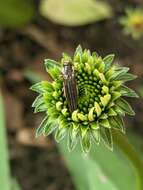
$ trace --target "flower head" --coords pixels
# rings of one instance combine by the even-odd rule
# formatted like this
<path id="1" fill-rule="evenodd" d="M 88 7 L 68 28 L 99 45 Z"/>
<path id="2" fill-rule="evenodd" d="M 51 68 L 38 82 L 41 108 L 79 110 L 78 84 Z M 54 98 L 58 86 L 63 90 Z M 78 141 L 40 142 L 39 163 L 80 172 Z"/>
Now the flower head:
<path id="1" fill-rule="evenodd" d="M 35 107 L 35 112 L 45 112 L 46 115 L 40 126 L 37 130 L 37 136 L 42 134 L 47 135 L 55 131 L 55 138 L 58 142 L 67 135 L 68 145 L 69 150 L 72 150 L 75 146 L 80 141 L 83 152 L 88 152 L 92 142 L 99 144 L 101 140 L 111 149 L 113 145 L 112 138 L 111 128 L 117 129 L 124 133 L 125 131 L 122 117 L 126 114 L 133 115 L 135 114 L 130 105 L 121 96 L 137 97 L 137 94 L 132 90 L 124 85 L 125 81 L 135 80 L 136 76 L 129 73 L 128 74 L 129 68 L 121 66 L 117 64 L 113 64 L 114 55 L 110 54 L 103 58 L 95 52 L 92 53 L 88 50 L 82 50 L 81 46 L 78 46 L 73 57 L 63 54 L 60 64 L 55 61 L 49 59 L 45 60 L 45 65 L 48 72 L 53 77 L 53 82 L 43 81 L 32 86 L 31 89 L 39 93 L 39 95 L 34 102 L 32 106 Z M 77 91 L 77 105 L 75 110 L 71 111 L 69 107 L 69 103 L 70 99 L 66 99 L 64 83 L 66 79 L 62 75 L 63 68 L 65 62 L 70 62 L 73 68 Z M 71 101 L 75 101 L 73 98 Z"/>
<path id="2" fill-rule="evenodd" d="M 143 10 L 138 8 L 132 9 L 131 8 L 126 10 L 126 15 L 121 17 L 120 22 L 124 27 L 124 30 L 123 30 L 125 34 L 130 34 L 134 39 L 138 39 L 142 37 L 143 35 Z"/>

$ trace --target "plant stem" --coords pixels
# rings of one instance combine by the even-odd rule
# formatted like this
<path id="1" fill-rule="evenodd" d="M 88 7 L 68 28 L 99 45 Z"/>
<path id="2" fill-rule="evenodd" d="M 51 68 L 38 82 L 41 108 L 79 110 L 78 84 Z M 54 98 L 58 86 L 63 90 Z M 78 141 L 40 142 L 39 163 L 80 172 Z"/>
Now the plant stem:
<path id="1" fill-rule="evenodd" d="M 137 178 L 137 189 L 135 190 L 143 190 L 143 162 L 142 160 L 134 148 L 128 141 L 127 137 L 123 134 L 117 130 L 113 129 L 112 130 L 113 139 L 114 141 L 121 150 L 132 163 L 135 169 Z"/>
<path id="2" fill-rule="evenodd" d="M 0 180 L 1 182 L 0 189 L 6 190 L 10 190 L 11 188 L 10 170 L 9 164 L 8 147 L 7 142 L 5 122 L 5 117 L 4 108 L 1 92 L 0 90 Z"/>

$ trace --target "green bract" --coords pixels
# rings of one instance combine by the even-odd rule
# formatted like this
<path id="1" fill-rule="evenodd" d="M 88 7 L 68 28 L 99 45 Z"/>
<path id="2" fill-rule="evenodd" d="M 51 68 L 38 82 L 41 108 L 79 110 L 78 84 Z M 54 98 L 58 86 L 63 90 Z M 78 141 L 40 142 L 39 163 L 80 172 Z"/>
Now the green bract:
<path id="1" fill-rule="evenodd" d="M 37 131 L 37 136 L 44 134 L 46 136 L 55 131 L 55 138 L 58 142 L 67 135 L 69 150 L 73 150 L 76 144 L 80 142 L 83 151 L 88 153 L 92 142 L 99 144 L 101 139 L 111 150 L 113 146 L 111 128 L 119 130 L 124 133 L 125 131 L 122 117 L 126 114 L 131 115 L 135 114 L 130 105 L 121 96 L 137 97 L 137 94 L 132 90 L 124 85 L 125 81 L 135 80 L 136 76 L 128 73 L 129 68 L 120 66 L 116 64 L 112 64 L 114 57 L 113 53 L 104 57 L 98 56 L 96 52 L 91 53 L 89 50 L 82 50 L 81 46 L 78 46 L 73 57 L 64 54 L 60 64 L 55 61 L 47 59 L 45 62 L 46 69 L 53 79 L 53 82 L 43 81 L 32 86 L 31 89 L 39 93 L 39 95 L 34 102 L 32 106 L 35 107 L 35 113 L 40 112 L 45 112 L 46 115 Z M 77 83 L 78 93 L 78 106 L 76 111 L 70 112 L 68 106 L 63 90 L 63 78 L 61 74 L 61 71 L 63 67 L 63 63 L 68 60 L 72 62 Z"/>

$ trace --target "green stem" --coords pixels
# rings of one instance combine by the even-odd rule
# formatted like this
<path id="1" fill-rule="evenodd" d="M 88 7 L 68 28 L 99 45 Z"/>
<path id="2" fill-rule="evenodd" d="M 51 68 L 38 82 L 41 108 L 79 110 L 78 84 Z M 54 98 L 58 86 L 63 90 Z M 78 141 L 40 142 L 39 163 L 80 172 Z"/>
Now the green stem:
<path id="1" fill-rule="evenodd" d="M 134 148 L 128 141 L 128 140 L 125 135 L 120 132 L 117 130 L 112 130 L 113 138 L 114 141 L 117 145 L 122 151 L 126 156 L 132 163 L 135 169 L 137 178 L 137 189 L 135 190 L 143 190 L 143 162 L 142 160 Z"/>
<path id="2" fill-rule="evenodd" d="M 10 170 L 9 163 L 9 159 L 8 150 L 6 133 L 5 118 L 4 107 L 1 93 L 1 89 L 0 92 L 0 182 L 1 180 L 0 185 L 1 183 L 0 188 L 1 189 L 6 190 L 10 190 L 11 188 Z"/>

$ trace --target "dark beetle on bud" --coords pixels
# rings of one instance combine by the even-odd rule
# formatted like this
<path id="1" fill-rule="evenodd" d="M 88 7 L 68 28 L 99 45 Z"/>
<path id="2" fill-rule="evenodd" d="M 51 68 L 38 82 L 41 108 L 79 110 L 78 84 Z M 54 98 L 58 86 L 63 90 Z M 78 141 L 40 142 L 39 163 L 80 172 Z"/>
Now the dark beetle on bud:
<path id="1" fill-rule="evenodd" d="M 63 85 L 64 91 L 64 95 L 66 98 L 70 112 L 72 112 L 77 109 L 78 96 L 77 87 L 75 76 L 75 74 L 71 63 L 69 62 L 64 62 L 64 66 L 62 71 L 62 75 L 64 80 Z"/>

